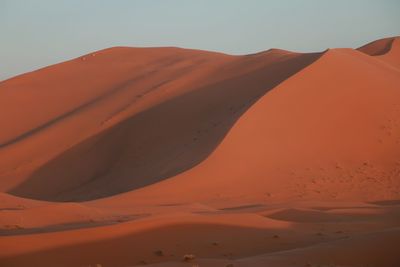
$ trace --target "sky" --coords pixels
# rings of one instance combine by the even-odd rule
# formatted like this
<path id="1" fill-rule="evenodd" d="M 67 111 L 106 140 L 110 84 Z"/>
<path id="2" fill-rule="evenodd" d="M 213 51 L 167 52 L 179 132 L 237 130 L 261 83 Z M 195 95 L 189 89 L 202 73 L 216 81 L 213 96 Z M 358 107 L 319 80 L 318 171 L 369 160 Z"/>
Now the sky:
<path id="1" fill-rule="evenodd" d="M 276 48 L 302 52 L 321 51 L 327 48 L 342 47 L 355 48 L 374 40 L 385 37 L 400 35 L 400 0 L 218 0 L 58 0 L 0 0 L 0 80 L 73 58 L 94 51 L 114 46 L 174 46 L 223 52 L 230 54 L 246 54 Z"/>

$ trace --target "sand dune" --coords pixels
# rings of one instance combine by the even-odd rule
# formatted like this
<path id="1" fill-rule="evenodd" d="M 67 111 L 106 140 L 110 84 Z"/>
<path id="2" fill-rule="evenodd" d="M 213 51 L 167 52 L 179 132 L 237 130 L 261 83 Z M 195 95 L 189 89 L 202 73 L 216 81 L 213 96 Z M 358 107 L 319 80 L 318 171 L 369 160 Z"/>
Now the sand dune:
<path id="1" fill-rule="evenodd" d="M 396 37 L 376 41 L 357 49 L 330 49 L 323 52 L 304 54 L 275 49 L 251 55 L 234 56 L 204 51 L 175 48 L 138 48 L 118 47 L 102 50 L 62 63 L 9 79 L 0 83 L 0 214 L 0 266 L 134 266 L 146 264 L 153 266 L 361 266 L 399 266 L 400 260 L 394 246 L 399 243 L 400 211 L 400 39 Z M 195 259 L 183 261 L 184 254 L 195 254 Z"/>
<path id="2" fill-rule="evenodd" d="M 387 38 L 375 41 L 368 44 L 357 49 L 360 51 L 380 59 L 392 65 L 398 69 L 400 66 L 400 37 L 394 37 L 392 38 Z"/>
<path id="3" fill-rule="evenodd" d="M 357 49 L 358 50 L 371 56 L 376 56 L 383 55 L 387 53 L 392 49 L 392 45 L 396 38 L 394 37 L 390 37 L 392 38 L 386 38 L 377 40 L 367 44 Z"/>
<path id="4" fill-rule="evenodd" d="M 26 197 L 51 200 L 86 200 L 119 193 L 147 185 L 174 175 L 191 167 L 206 157 L 220 141 L 238 117 L 256 100 L 269 90 L 281 82 L 318 58 L 319 54 L 302 55 L 276 51 L 270 51 L 260 54 L 236 58 L 208 75 L 210 84 L 202 85 L 196 82 L 184 88 L 186 90 L 178 93 L 175 84 L 181 81 L 179 77 L 140 97 L 139 103 L 128 102 L 129 106 L 119 106 L 100 124 L 109 122 L 110 126 L 99 133 L 95 133 L 49 161 L 29 175 L 24 182 L 9 192 Z M 106 108 L 96 104 L 95 108 L 103 109 L 93 114 L 81 111 L 81 107 L 75 108 L 78 119 L 91 120 Z M 155 106 L 137 112 L 141 102 L 147 99 L 160 102 Z M 191 79 L 202 67 L 188 73 L 179 74 L 185 79 Z M 68 138 L 43 131 L 38 137 L 52 134 L 57 143 L 62 142 L 55 139 Z M 59 125 L 69 133 L 75 125 Z M 149 75 L 143 82 L 154 83 L 154 75 Z M 123 90 L 136 90 L 141 86 L 135 84 Z M 69 120 L 75 120 L 74 114 L 67 113 L 64 117 Z M 178 94 L 172 99 L 168 99 L 168 94 Z M 159 72 L 166 72 L 169 68 L 161 68 Z M 82 106 L 92 105 L 97 99 Z M 115 103 L 115 99 L 108 99 L 104 100 Z M 122 113 L 129 113 L 121 120 Z M 68 166 L 69 172 L 64 171 Z M 169 73 L 167 78 L 172 79 Z M 134 99 L 138 98 L 135 92 Z M 126 94 L 120 97 L 126 98 Z"/>
<path id="5" fill-rule="evenodd" d="M 280 201 L 289 199 L 348 200 L 399 199 L 400 182 L 397 178 L 400 171 L 399 157 L 400 147 L 400 108 L 398 100 L 400 96 L 399 86 L 400 78 L 398 71 L 377 59 L 349 49 L 334 49 L 327 52 L 313 64 L 287 80 L 259 100 L 242 116 L 214 152 L 205 160 L 193 168 L 172 178 L 141 190 L 115 197 L 125 201 L 132 201 L 136 197 L 152 199 L 164 197 L 176 202 L 188 200 L 193 201 L 206 201 L 239 197 L 256 201 Z"/>

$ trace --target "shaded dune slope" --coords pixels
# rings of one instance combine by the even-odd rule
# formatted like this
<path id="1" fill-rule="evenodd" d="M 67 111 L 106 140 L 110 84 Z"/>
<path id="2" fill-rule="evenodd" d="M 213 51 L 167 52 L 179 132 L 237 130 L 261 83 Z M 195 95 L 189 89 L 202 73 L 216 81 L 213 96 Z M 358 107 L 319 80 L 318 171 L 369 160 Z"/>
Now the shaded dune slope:
<path id="1" fill-rule="evenodd" d="M 85 139 L 112 126 L 127 116 L 132 115 L 160 102 L 181 93 L 186 84 L 199 85 L 213 81 L 198 78 L 234 59 L 229 56 L 213 53 L 172 48 L 147 49 L 125 48 L 118 47 L 104 50 L 5 81 L 0 84 L 0 99 L 3 110 L 0 117 L 5 129 L 1 132 L 0 167 L 0 189 L 7 190 L 25 179 L 27 175 L 57 155 Z"/>
<path id="2" fill-rule="evenodd" d="M 278 84 L 318 59 L 321 54 L 297 54 L 279 50 L 273 50 L 249 56 L 224 58 L 223 64 L 203 78 L 208 80 L 207 84 L 188 84 L 181 94 L 170 99 L 165 96 L 159 97 L 159 103 L 139 112 L 129 111 L 125 118 L 114 119 L 128 108 L 121 106 L 117 113 L 112 115 L 107 121 L 114 120 L 118 122 L 80 142 L 44 164 L 19 185 L 8 192 L 24 197 L 48 200 L 87 200 L 112 195 L 141 187 L 159 181 L 188 169 L 200 162 L 213 150 L 240 115 L 259 98 Z M 170 91 L 177 90 L 172 84 L 179 82 L 179 77 L 174 80 L 168 72 L 170 81 L 161 83 L 165 87 L 172 83 Z M 143 80 L 153 83 L 156 73 Z M 82 105 L 86 106 L 98 101 L 97 98 Z M 190 72 L 182 74 L 183 78 L 194 74 Z M 85 116 L 78 107 L 76 112 L 81 116 Z M 137 90 L 134 83 L 128 90 Z M 110 91 L 125 89 L 126 85 Z M 74 111 L 66 113 L 69 117 Z M 99 98 L 109 97 L 108 91 L 105 96 Z M 166 72 L 162 68 L 159 72 Z"/>

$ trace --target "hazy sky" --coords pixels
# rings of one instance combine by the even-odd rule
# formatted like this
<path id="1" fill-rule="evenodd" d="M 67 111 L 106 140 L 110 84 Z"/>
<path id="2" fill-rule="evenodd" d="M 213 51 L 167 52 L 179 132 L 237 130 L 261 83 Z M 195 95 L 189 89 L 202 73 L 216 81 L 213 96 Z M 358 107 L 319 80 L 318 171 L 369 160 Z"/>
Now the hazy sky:
<path id="1" fill-rule="evenodd" d="M 79 56 L 88 52 L 114 46 L 174 46 L 226 52 L 232 54 L 242 54 L 265 50 L 274 47 L 297 51 L 319 51 L 331 47 L 356 47 L 373 40 L 389 36 L 400 35 L 400 0 L 258 0 L 87 0 L 0 0 L 0 80 L 35 69 Z"/>

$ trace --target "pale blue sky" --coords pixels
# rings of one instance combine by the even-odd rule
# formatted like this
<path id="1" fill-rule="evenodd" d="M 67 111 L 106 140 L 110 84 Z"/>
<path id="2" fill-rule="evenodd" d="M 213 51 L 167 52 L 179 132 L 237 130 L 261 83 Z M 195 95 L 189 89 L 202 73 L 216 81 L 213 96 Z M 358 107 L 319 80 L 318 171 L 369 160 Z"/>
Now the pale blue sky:
<path id="1" fill-rule="evenodd" d="M 243 54 L 266 50 L 273 47 L 297 51 L 320 51 L 330 47 L 357 47 L 370 41 L 384 37 L 400 35 L 400 0 L 253 0 L 87 0 L 0 0 L 0 32 L 1 36 L 0 63 L 0 80 L 42 67 L 79 56 L 88 52 L 114 46 L 175 46 L 217 51 L 233 54 Z"/>

